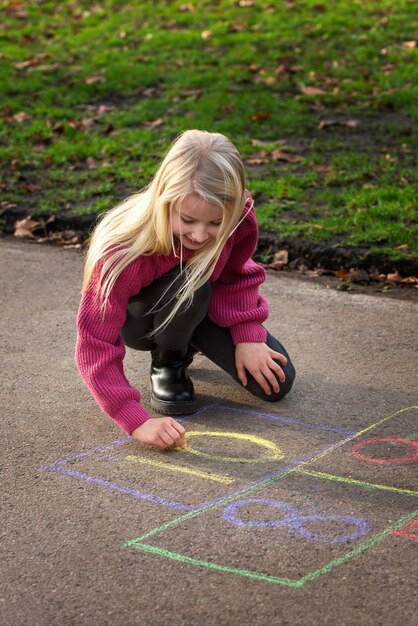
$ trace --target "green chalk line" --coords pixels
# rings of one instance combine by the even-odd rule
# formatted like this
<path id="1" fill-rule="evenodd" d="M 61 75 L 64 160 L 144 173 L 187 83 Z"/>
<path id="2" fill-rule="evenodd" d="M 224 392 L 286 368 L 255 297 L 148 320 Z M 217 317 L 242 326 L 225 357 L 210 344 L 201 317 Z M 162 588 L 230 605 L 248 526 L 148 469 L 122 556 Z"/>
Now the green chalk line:
<path id="1" fill-rule="evenodd" d="M 305 583 L 331 571 L 335 567 L 340 565 L 349 559 L 361 553 L 374 546 L 391 534 L 393 530 L 396 530 L 413 519 L 418 516 L 418 510 L 401 518 L 391 526 L 340 557 L 331 561 L 324 566 L 317 569 L 309 573 L 298 580 L 294 580 L 260 573 L 249 570 L 241 569 L 209 562 L 190 557 L 161 548 L 147 544 L 140 543 L 136 540 L 127 542 L 125 546 L 129 546 L 182 562 L 206 567 L 210 569 L 223 571 L 254 579 L 266 581 L 271 583 L 284 585 L 292 587 L 302 587 Z"/>
<path id="2" fill-rule="evenodd" d="M 405 495 L 418 497 L 418 491 L 409 490 L 385 485 L 370 483 L 350 478 L 312 470 L 300 469 L 293 469 L 294 473 L 298 473 L 332 481 L 346 483 L 371 489 L 391 491 Z"/>
<path id="3" fill-rule="evenodd" d="M 189 563 L 206 567 L 212 569 L 224 571 L 242 576 L 289 586 L 294 587 L 298 587 L 302 585 L 302 582 L 285 578 L 276 577 L 247 570 L 217 564 L 190 557 L 164 549 L 147 544 L 133 542 L 127 542 L 138 549 L 153 553 L 182 562 Z"/>

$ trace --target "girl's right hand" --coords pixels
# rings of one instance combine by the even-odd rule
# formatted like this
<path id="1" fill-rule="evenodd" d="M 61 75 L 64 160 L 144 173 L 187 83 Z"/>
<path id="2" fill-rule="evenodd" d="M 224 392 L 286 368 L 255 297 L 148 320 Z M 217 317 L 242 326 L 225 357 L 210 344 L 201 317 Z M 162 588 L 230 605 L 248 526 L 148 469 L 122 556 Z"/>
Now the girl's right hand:
<path id="1" fill-rule="evenodd" d="M 185 429 L 171 417 L 165 417 L 163 418 L 150 418 L 133 431 L 131 436 L 136 440 L 144 443 L 152 445 L 162 450 L 178 447 L 185 448 Z"/>

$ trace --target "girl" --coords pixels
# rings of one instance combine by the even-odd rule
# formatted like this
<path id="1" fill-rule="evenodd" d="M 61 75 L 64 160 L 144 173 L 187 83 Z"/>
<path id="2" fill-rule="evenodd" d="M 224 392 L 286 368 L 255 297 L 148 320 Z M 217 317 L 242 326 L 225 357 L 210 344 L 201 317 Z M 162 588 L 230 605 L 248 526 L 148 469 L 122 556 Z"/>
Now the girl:
<path id="1" fill-rule="evenodd" d="M 258 230 L 252 199 L 245 189 L 244 167 L 238 151 L 224 135 L 189 129 L 181 135 L 173 144 L 149 186 L 106 214 L 94 230 L 86 259 L 82 298 L 77 323 L 76 363 L 84 380 L 102 409 L 135 439 L 162 449 L 185 446 L 185 430 L 170 416 L 193 413 L 196 407 L 193 385 L 186 370 L 198 350 L 223 369 L 255 395 L 267 401 L 278 401 L 290 391 L 296 373 L 285 349 L 261 324 L 268 318 L 268 303 L 259 293 L 259 286 L 265 279 L 265 270 L 251 259 L 257 243 Z M 123 364 L 125 345 L 134 349 L 151 351 L 151 405 L 156 412 L 171 417 L 153 418 L 140 404 L 140 393 L 130 385 L 124 375 Z"/>

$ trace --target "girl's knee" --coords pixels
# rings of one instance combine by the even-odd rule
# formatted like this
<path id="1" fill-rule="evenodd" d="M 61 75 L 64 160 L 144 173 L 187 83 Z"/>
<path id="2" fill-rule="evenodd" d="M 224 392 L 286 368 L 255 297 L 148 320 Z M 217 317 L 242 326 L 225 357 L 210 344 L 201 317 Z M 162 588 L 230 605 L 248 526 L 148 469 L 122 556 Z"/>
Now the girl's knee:
<path id="1" fill-rule="evenodd" d="M 270 403 L 277 402 L 284 398 L 291 390 L 293 386 L 296 375 L 295 369 L 289 358 L 286 366 L 282 368 L 285 374 L 285 381 L 281 382 L 279 379 L 279 392 L 272 392 L 270 395 L 266 394 L 260 385 L 254 380 L 254 385 L 246 387 L 254 395 L 265 401 Z"/>

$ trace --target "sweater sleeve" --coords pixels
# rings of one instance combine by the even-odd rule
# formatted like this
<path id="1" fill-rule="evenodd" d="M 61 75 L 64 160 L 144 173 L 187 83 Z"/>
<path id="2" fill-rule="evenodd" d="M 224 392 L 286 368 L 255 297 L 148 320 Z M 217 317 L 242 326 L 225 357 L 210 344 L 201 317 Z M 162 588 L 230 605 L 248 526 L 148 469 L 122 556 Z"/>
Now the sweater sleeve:
<path id="1" fill-rule="evenodd" d="M 253 261 L 251 257 L 255 250 L 258 239 L 258 227 L 253 206 L 238 228 L 235 234 L 232 249 L 220 274 L 212 284 L 212 298 L 209 313 L 210 318 L 221 327 L 229 327 L 235 345 L 242 342 L 265 342 L 267 334 L 261 323 L 269 317 L 268 302 L 259 293 L 259 286 L 265 281 L 266 273 L 263 267 Z M 252 204 L 252 199 L 248 198 L 244 208 L 244 213 Z"/>
<path id="2" fill-rule="evenodd" d="M 145 280 L 145 268 L 140 258 L 129 265 L 118 278 L 111 293 L 102 319 L 99 305 L 99 299 L 95 292 L 100 269 L 97 266 L 88 289 L 82 296 L 77 319 L 76 364 L 81 375 L 102 410 L 110 416 L 129 435 L 139 426 L 151 417 L 140 404 L 140 393 L 130 385 L 124 374 L 123 361 L 126 351 L 120 333 L 126 317 L 126 311 L 129 298 L 139 291 Z"/>

